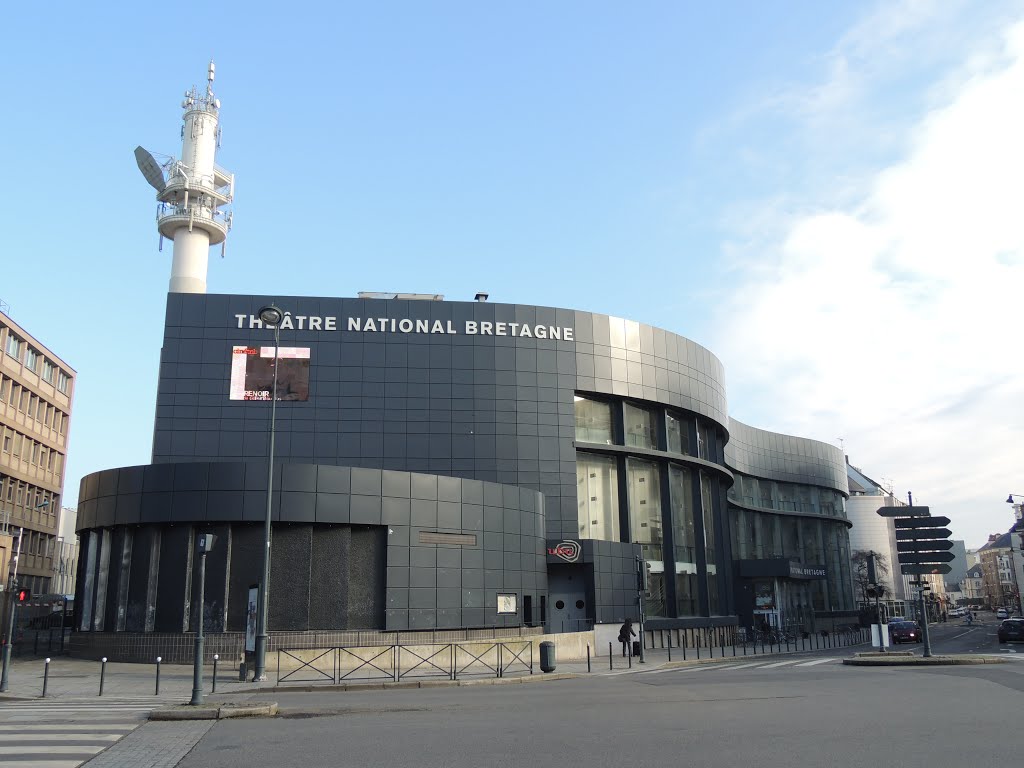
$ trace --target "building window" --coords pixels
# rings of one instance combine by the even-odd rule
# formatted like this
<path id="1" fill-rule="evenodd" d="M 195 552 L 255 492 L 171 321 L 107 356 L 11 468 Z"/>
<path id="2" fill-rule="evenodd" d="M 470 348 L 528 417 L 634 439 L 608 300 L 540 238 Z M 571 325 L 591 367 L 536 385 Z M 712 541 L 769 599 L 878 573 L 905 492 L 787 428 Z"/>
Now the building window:
<path id="1" fill-rule="evenodd" d="M 687 455 L 691 455 L 689 440 L 689 434 L 688 423 L 672 413 L 667 413 L 666 418 L 667 442 L 667 450 L 671 452 Z"/>
<path id="2" fill-rule="evenodd" d="M 12 435 L 11 431 L 5 428 L 1 428 L 3 431 L 3 441 L 2 448 L 3 452 L 8 453 L 11 451 Z"/>
<path id="3" fill-rule="evenodd" d="M 38 352 L 30 346 L 26 346 L 25 359 L 25 367 L 34 372 L 36 371 L 40 356 Z"/>
<path id="4" fill-rule="evenodd" d="M 60 371 L 58 375 L 58 381 L 57 388 L 61 392 L 67 395 L 70 381 L 70 377 L 64 372 Z"/>
<path id="5" fill-rule="evenodd" d="M 5 402 L 11 385 L 11 380 L 6 377 L 0 376 L 0 402 Z"/>
<path id="6" fill-rule="evenodd" d="M 53 384 L 54 380 L 55 366 L 48 360 L 44 359 L 42 373 L 42 377 L 47 383 Z"/>
<path id="7" fill-rule="evenodd" d="M 716 557 L 716 538 L 715 533 L 711 478 L 702 471 L 700 475 L 701 501 L 703 510 L 704 536 L 705 552 L 707 567 L 708 606 L 710 615 L 717 615 L 720 609 L 719 590 Z"/>
<path id="8" fill-rule="evenodd" d="M 633 406 L 629 404 L 623 404 L 626 445 L 634 447 L 653 449 L 657 447 L 657 437 L 654 414 L 649 410 Z"/>
<path id="9" fill-rule="evenodd" d="M 584 453 L 577 453 L 577 490 L 579 535 L 583 538 L 597 539 L 611 541 L 620 541 L 617 459 Z"/>
<path id="10" fill-rule="evenodd" d="M 697 456 L 702 459 L 709 460 L 709 433 L 708 426 L 702 421 L 698 419 L 697 426 L 697 437 L 698 449 Z"/>
<path id="11" fill-rule="evenodd" d="M 672 465 L 669 469 L 669 480 L 674 551 L 677 616 L 693 616 L 699 613 L 698 595 L 699 591 L 696 552 L 696 535 L 693 511 L 693 497 L 692 476 L 689 470 Z"/>
<path id="12" fill-rule="evenodd" d="M 653 616 L 667 616 L 665 583 L 662 515 L 660 485 L 660 474 L 658 465 L 652 462 L 627 459 L 627 483 L 629 498 L 629 513 L 631 541 L 640 544 L 644 563 L 648 570 L 648 589 L 645 599 L 645 612 Z"/>
<path id="13" fill-rule="evenodd" d="M 17 359 L 19 355 L 20 341 L 14 334 L 9 332 L 8 334 L 5 348 L 8 355 Z"/>
<path id="14" fill-rule="evenodd" d="M 610 403 L 592 400 L 579 396 L 574 396 L 575 436 L 576 440 L 585 442 L 607 444 L 613 444 L 615 439 L 612 414 L 612 407 Z"/>

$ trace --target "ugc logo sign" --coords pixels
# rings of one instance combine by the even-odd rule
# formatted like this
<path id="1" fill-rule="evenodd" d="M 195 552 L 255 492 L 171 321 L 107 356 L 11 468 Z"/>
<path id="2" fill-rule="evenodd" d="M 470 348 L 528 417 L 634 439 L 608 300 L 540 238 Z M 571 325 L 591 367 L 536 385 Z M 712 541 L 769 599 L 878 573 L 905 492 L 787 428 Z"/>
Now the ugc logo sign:
<path id="1" fill-rule="evenodd" d="M 578 561 L 581 553 L 581 546 L 578 541 L 570 540 L 564 540 L 553 547 L 548 547 L 547 551 L 549 555 L 555 556 L 569 563 L 574 563 Z"/>

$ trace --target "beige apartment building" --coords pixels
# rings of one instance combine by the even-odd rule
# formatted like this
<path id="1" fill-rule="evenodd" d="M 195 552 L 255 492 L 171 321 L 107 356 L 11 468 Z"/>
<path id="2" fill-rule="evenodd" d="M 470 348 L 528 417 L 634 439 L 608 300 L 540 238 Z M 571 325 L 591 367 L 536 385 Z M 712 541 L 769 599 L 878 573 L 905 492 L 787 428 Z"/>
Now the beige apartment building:
<path id="1" fill-rule="evenodd" d="M 0 541 L 24 529 L 18 568 L 19 585 L 31 589 L 34 594 L 50 594 L 57 552 L 57 538 L 76 371 L 0 310 Z M 0 581 L 6 584 L 6 568 L 0 575 Z"/>

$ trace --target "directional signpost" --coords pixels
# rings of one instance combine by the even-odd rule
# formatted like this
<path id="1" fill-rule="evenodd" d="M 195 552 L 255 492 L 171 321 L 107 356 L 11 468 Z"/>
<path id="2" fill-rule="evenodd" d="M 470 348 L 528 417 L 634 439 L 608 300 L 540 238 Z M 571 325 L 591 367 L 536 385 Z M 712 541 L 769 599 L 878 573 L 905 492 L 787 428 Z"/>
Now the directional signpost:
<path id="1" fill-rule="evenodd" d="M 917 576 L 951 573 L 952 568 L 948 563 L 956 558 L 951 551 L 952 543 L 949 539 L 951 532 L 946 526 L 950 524 L 950 519 L 943 516 L 932 516 L 928 506 L 914 506 L 895 507 L 882 507 L 876 511 L 881 516 L 894 518 L 896 541 L 901 574 Z M 918 579 L 914 584 L 918 587 L 924 644 L 924 657 L 932 656 L 924 598 L 928 583 Z"/>

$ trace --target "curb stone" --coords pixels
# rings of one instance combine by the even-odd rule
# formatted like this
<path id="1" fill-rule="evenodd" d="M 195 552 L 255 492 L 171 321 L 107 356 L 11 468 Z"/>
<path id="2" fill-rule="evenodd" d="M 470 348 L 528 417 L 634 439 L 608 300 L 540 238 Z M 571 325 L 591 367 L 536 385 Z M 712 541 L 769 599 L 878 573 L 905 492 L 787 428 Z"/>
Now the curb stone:
<path id="1" fill-rule="evenodd" d="M 971 656 L 957 657 L 945 656 L 919 657 L 915 656 L 883 657 L 876 656 L 872 658 L 858 657 L 843 659 L 843 664 L 853 666 L 941 666 L 964 665 L 995 664 L 1007 663 L 1006 659 L 999 657 L 989 657 Z"/>
<path id="2" fill-rule="evenodd" d="M 243 704 L 229 704 L 205 706 L 177 705 L 173 707 L 153 710 L 148 717 L 150 721 L 175 721 L 214 720 L 243 717 L 275 716 L 279 710 L 277 702 L 247 702 Z"/>

